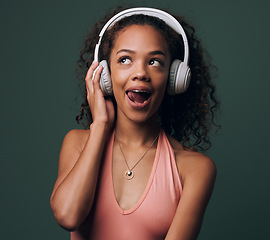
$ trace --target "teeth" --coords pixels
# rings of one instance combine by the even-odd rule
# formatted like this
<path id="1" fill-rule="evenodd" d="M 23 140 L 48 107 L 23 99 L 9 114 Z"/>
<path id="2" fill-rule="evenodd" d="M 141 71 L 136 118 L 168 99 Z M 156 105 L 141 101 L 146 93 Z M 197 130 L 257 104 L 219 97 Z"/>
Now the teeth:
<path id="1" fill-rule="evenodd" d="M 132 92 L 138 93 L 143 92 L 148 92 L 146 91 L 142 91 L 136 90 L 132 90 Z"/>

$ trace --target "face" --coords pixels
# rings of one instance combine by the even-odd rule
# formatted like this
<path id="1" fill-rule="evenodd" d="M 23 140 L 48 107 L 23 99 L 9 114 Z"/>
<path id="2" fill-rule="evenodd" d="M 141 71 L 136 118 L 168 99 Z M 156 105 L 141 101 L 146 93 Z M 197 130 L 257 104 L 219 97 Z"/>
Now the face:
<path id="1" fill-rule="evenodd" d="M 155 29 L 148 25 L 132 25 L 117 33 L 117 34 L 111 54 L 110 59 L 111 79 L 112 79 L 114 95 L 117 103 L 118 117 L 124 117 L 136 122 L 144 122 L 152 118 L 157 118 L 158 113 L 158 109 L 162 101 L 166 87 L 170 63 L 170 55 L 167 43 L 161 34 Z"/>

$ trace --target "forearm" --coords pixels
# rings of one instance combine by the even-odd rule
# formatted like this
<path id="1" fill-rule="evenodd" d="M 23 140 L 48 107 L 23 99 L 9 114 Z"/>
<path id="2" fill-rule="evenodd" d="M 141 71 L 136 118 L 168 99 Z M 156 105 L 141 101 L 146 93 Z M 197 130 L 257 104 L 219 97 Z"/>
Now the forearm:
<path id="1" fill-rule="evenodd" d="M 185 215 L 184 220 L 174 221 L 171 226 L 165 239 L 166 240 L 196 240 L 200 231 L 201 226 L 202 222 L 202 218 L 200 217 L 190 216 L 186 216 Z M 178 223 L 180 222 L 181 224 Z"/>
<path id="2" fill-rule="evenodd" d="M 89 213 L 91 209 L 94 198 L 100 163 L 107 134 L 107 130 L 104 125 L 92 124 L 90 127 L 89 135 L 84 148 L 74 166 L 54 191 L 51 198 L 51 206 L 56 219 L 61 226 L 69 230 L 76 228 L 81 224 Z"/>

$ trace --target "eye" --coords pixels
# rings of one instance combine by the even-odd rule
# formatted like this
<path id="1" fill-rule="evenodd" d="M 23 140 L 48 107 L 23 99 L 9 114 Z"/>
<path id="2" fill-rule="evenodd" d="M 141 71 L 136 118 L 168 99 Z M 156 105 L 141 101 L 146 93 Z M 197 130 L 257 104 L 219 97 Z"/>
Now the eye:
<path id="1" fill-rule="evenodd" d="M 131 59 L 128 57 L 126 56 L 122 56 L 124 57 L 120 57 L 118 60 L 118 63 L 126 65 L 131 64 Z"/>
<path id="2" fill-rule="evenodd" d="M 156 66 L 163 66 L 162 60 L 161 62 L 159 59 L 152 59 L 149 61 L 149 65 Z"/>

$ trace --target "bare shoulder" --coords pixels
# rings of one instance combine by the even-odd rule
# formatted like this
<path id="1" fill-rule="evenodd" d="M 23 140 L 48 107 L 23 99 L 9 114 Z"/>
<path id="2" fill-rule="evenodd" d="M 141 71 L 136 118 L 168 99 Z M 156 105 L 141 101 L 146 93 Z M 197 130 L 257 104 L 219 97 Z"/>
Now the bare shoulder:
<path id="1" fill-rule="evenodd" d="M 176 157 L 176 161 L 182 185 L 182 189 L 181 198 L 179 202 L 175 217 L 172 224 L 168 235 L 173 236 L 174 239 L 196 239 L 200 229 L 205 211 L 213 190 L 216 176 L 216 168 L 214 162 L 208 157 L 201 153 L 190 150 L 185 150 L 181 143 L 180 143 L 168 135 L 168 139 L 174 151 Z"/>
<path id="2" fill-rule="evenodd" d="M 59 159 L 58 175 L 51 197 L 53 197 L 56 190 L 61 183 L 73 167 L 79 157 L 82 150 L 87 140 L 88 136 L 88 130 L 83 130 L 75 129 L 70 131 L 69 131 L 64 138 L 61 149 Z"/>
<path id="3" fill-rule="evenodd" d="M 61 149 L 59 159 L 59 174 L 64 173 L 64 174 L 72 168 L 82 152 L 87 140 L 89 134 L 89 130 L 84 130 L 74 129 L 70 131 L 69 131 L 64 138 Z"/>
<path id="4" fill-rule="evenodd" d="M 168 139 L 174 151 L 178 168 L 179 174 L 183 182 L 187 177 L 202 178 L 206 178 L 210 180 L 208 181 L 213 181 L 215 180 L 216 172 L 216 166 L 213 160 L 207 156 L 201 153 L 195 151 L 189 150 L 185 150 L 182 145 L 182 144 L 177 141 L 177 140 L 170 136 L 168 136 Z"/>
<path id="5" fill-rule="evenodd" d="M 68 145 L 70 148 L 71 146 L 82 150 L 86 142 L 89 135 L 89 130 L 73 129 L 74 130 L 70 130 L 66 135 L 63 141 L 62 149 L 65 145 Z"/>

